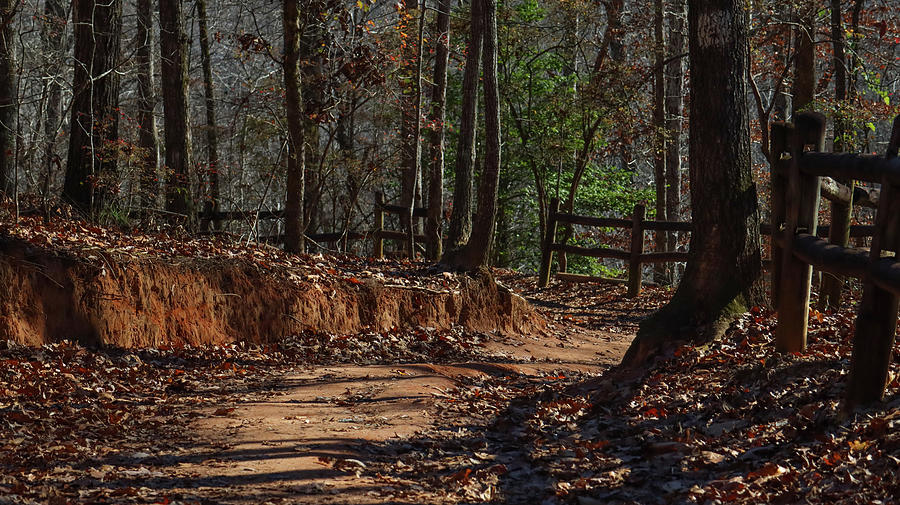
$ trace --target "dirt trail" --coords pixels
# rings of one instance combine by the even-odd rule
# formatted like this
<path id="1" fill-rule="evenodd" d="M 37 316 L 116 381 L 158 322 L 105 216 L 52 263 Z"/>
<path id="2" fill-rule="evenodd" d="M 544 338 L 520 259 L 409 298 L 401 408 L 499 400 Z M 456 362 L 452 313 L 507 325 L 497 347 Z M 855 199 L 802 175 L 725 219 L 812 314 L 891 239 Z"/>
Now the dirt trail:
<path id="1" fill-rule="evenodd" d="M 406 490 L 397 494 L 388 481 L 370 473 L 371 447 L 386 444 L 402 449 L 405 441 L 420 432 L 453 424 L 465 424 L 465 418 L 448 419 L 437 406 L 444 401 L 454 402 L 445 392 L 456 387 L 463 378 L 518 376 L 541 377 L 574 373 L 600 373 L 619 361 L 630 341 L 637 316 L 616 288 L 605 288 L 610 306 L 597 301 L 597 286 L 541 293 L 524 291 L 533 303 L 543 305 L 546 317 L 555 321 L 548 336 L 496 337 L 483 350 L 485 361 L 445 364 L 416 363 L 399 365 L 310 367 L 287 374 L 280 380 L 277 391 L 269 391 L 217 409 L 235 409 L 225 417 L 202 417 L 193 424 L 201 451 L 188 451 L 178 469 L 183 488 L 207 488 L 201 496 L 225 503 L 419 503 L 436 500 Z M 571 307 L 573 300 L 593 300 L 595 306 Z"/>

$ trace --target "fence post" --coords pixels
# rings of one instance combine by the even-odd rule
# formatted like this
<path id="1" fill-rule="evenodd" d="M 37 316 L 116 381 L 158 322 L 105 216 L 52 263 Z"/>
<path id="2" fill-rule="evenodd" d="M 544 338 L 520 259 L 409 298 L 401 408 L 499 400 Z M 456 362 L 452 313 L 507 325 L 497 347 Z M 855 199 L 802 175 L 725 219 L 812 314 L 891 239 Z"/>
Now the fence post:
<path id="1" fill-rule="evenodd" d="M 771 231 L 770 236 L 771 262 L 771 305 L 773 309 L 778 307 L 778 295 L 780 288 L 782 249 L 777 240 L 785 220 L 785 210 L 786 174 L 790 163 L 790 159 L 783 159 L 783 155 L 789 151 L 788 141 L 793 135 L 793 125 L 785 122 L 775 122 L 771 124 L 770 147 L 771 165 L 770 186 Z"/>
<path id="2" fill-rule="evenodd" d="M 373 235 L 374 244 L 373 255 L 376 259 L 382 259 L 384 256 L 384 241 L 382 236 L 382 232 L 384 228 L 384 212 L 383 207 L 384 205 L 383 194 L 379 192 L 375 192 L 375 199 L 374 211 L 375 223 L 375 229 Z"/>
<path id="3" fill-rule="evenodd" d="M 551 266 L 553 255 L 552 246 L 555 241 L 557 230 L 557 222 L 556 215 L 559 210 L 559 198 L 551 198 L 547 221 L 546 231 L 542 245 L 541 260 L 538 283 L 538 288 L 543 288 L 549 285 Z"/>
<path id="4" fill-rule="evenodd" d="M 775 334 L 776 338 L 776 350 L 783 352 L 799 352 L 806 348 L 810 290 L 812 277 L 812 267 L 793 254 L 793 243 L 795 235 L 800 229 L 815 236 L 817 224 L 820 186 L 820 177 L 802 174 L 799 169 L 799 159 L 803 154 L 806 146 L 812 144 L 815 151 L 821 151 L 824 147 L 825 117 L 817 113 L 803 113 L 796 116 L 795 134 L 791 140 L 791 159 L 785 201 L 791 205 L 787 207 L 784 233 L 784 249 L 782 253 L 778 300 L 778 321 Z"/>
<path id="5" fill-rule="evenodd" d="M 850 179 L 836 179 L 836 182 L 847 185 L 850 190 L 850 202 L 846 203 L 835 201 L 830 201 L 830 224 L 828 242 L 845 248 L 849 243 L 849 238 L 852 215 L 854 180 Z M 829 307 L 836 310 L 840 307 L 843 287 L 845 283 L 843 276 L 836 274 L 823 272 L 819 290 L 818 309 L 823 311 Z"/>
<path id="6" fill-rule="evenodd" d="M 887 383 L 897 325 L 900 297 L 876 285 L 868 278 L 864 285 L 864 294 L 858 310 L 847 393 L 847 407 L 851 409 L 857 406 L 881 400 Z M 900 252 L 900 200 L 897 196 L 898 188 L 884 179 L 876 219 L 876 226 L 870 251 L 870 262 L 880 261 L 882 249 Z M 900 115 L 894 121 L 891 139 L 887 153 L 888 158 L 896 157 L 900 143 Z"/>
<path id="7" fill-rule="evenodd" d="M 632 228 L 631 235 L 631 246 L 629 268 L 628 288 L 626 296 L 630 298 L 638 296 L 640 294 L 642 279 L 642 272 L 640 256 L 643 252 L 643 222 L 646 211 L 645 205 L 639 204 L 634 207 Z"/>

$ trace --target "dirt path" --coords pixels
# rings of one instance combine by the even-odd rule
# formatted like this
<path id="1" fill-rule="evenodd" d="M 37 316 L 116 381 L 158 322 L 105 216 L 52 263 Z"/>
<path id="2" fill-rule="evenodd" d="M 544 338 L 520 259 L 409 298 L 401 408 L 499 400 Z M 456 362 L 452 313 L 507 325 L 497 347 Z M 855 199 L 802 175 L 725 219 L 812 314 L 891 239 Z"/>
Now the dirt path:
<path id="1" fill-rule="evenodd" d="M 202 346 L 175 344 L 146 349 L 92 348 L 65 341 L 34 348 L 0 340 L 0 503 L 188 503 L 192 504 L 327 503 L 529 503 L 556 490 L 530 451 L 541 428 L 526 426 L 549 404 L 554 419 L 563 419 L 583 406 L 566 391 L 608 370 L 623 356 L 638 322 L 662 297 L 652 292 L 636 301 L 624 299 L 622 287 L 560 285 L 537 292 L 531 279 L 507 275 L 500 280 L 540 309 L 547 323 L 540 334 L 507 336 L 462 329 L 410 328 L 347 334 L 308 331 L 266 346 L 249 343 Z"/>
<path id="2" fill-rule="evenodd" d="M 455 402 L 449 392 L 465 381 L 510 377 L 526 380 L 573 374 L 599 374 L 619 361 L 631 340 L 638 314 L 615 287 L 598 291 L 595 286 L 529 293 L 527 281 L 511 278 L 513 286 L 541 307 L 551 323 L 548 335 L 492 337 L 481 352 L 486 359 L 464 363 L 310 367 L 286 373 L 278 382 L 277 391 L 262 392 L 235 403 L 214 407 L 222 415 L 199 418 L 192 426 L 197 436 L 197 449 L 185 452 L 177 470 L 182 490 L 198 489 L 202 497 L 226 503 L 387 503 L 420 503 L 437 499 L 413 491 L 422 489 L 413 482 L 399 495 L 389 481 L 370 471 L 373 447 L 389 445 L 403 451 L 404 441 L 425 432 L 467 424 L 467 414 L 448 416 L 441 402 Z"/>

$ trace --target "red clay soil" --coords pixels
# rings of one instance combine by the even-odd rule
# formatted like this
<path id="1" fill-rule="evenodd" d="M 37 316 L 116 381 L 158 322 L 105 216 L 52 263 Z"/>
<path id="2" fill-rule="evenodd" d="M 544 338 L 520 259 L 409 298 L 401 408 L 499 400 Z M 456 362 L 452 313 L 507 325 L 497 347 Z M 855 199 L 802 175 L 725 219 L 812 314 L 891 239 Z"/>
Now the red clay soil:
<path id="1" fill-rule="evenodd" d="M 94 346 L 149 347 L 175 343 L 206 344 L 233 342 L 270 342 L 307 330 L 343 333 L 422 326 L 443 329 L 458 324 L 469 330 L 514 333 L 540 332 L 544 323 L 524 299 L 495 283 L 488 273 L 473 277 L 441 272 L 423 276 L 430 282 L 401 282 L 381 272 L 397 269 L 397 263 L 373 262 L 352 277 L 339 276 L 324 257 L 305 257 L 299 261 L 260 246 L 266 260 L 251 262 L 244 257 L 162 257 L 101 247 L 63 250 L 35 246 L 34 242 L 3 235 L 0 229 L 0 284 L 7 288 L 0 293 L 0 337 L 31 346 L 67 339 Z"/>

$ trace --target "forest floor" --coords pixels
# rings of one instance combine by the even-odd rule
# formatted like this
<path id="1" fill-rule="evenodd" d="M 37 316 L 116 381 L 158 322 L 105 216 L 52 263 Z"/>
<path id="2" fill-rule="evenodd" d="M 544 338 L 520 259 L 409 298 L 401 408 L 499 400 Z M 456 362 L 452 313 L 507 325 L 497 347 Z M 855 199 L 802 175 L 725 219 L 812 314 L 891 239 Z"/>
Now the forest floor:
<path id="1" fill-rule="evenodd" d="M 625 299 L 623 286 L 557 283 L 544 290 L 534 289 L 534 278 L 498 271 L 499 281 L 528 300 L 547 320 L 546 330 L 525 335 L 423 327 L 343 334 L 308 331 L 269 344 L 165 345 L 144 349 L 86 348 L 68 341 L 29 348 L 0 340 L 0 504 L 49 503 L 357 504 L 504 503 L 512 504 L 689 503 L 896 503 L 900 492 L 900 368 L 895 358 L 885 403 L 848 415 L 841 410 L 854 321 L 852 307 L 835 314 L 812 311 L 809 350 L 785 356 L 772 351 L 773 314 L 757 308 L 735 323 L 720 343 L 676 349 L 673 356 L 637 371 L 616 368 L 641 319 L 666 301 L 669 291 L 649 287 L 638 299 Z"/>

